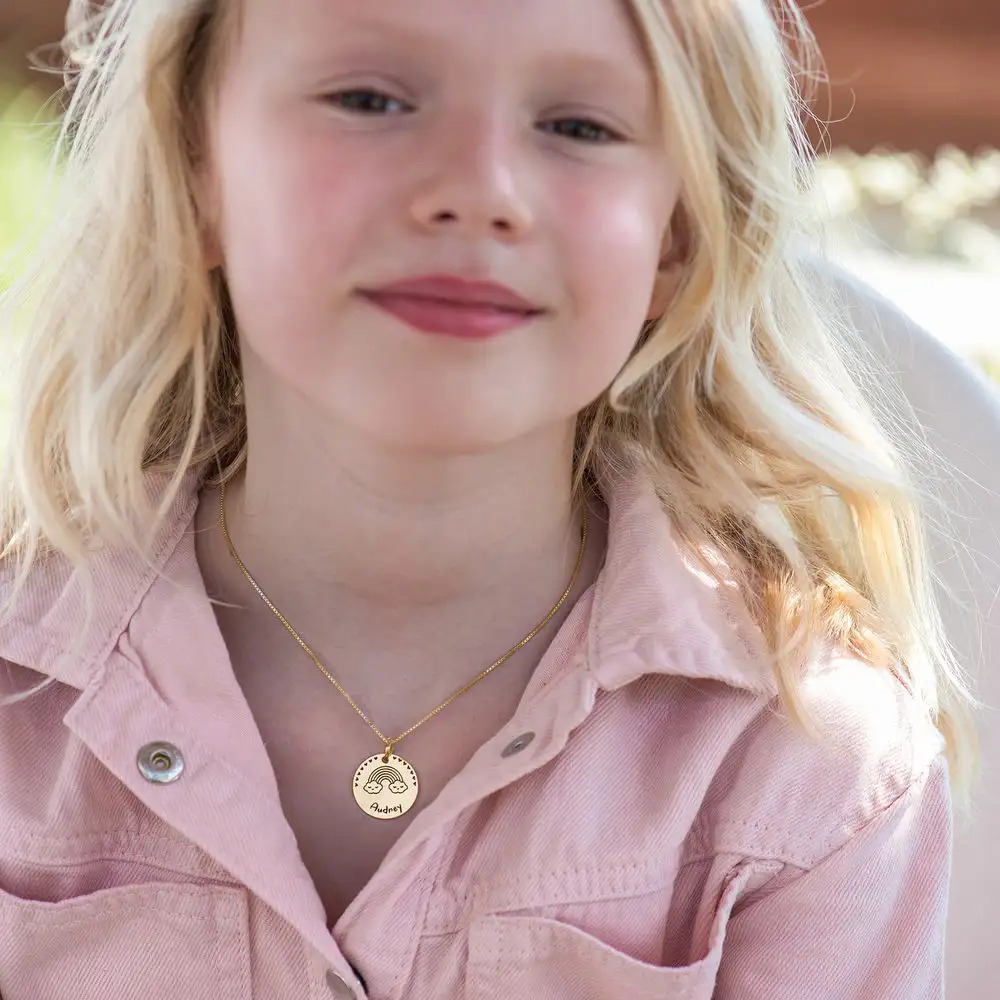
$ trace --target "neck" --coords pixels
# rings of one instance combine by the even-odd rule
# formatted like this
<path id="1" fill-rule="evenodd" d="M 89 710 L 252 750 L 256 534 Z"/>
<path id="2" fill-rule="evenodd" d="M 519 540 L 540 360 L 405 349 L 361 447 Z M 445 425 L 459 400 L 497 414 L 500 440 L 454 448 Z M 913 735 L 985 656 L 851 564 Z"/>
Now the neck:
<path id="1" fill-rule="evenodd" d="M 325 439 L 322 459 L 305 462 L 301 455 L 257 437 L 250 450 L 245 473 L 234 476 L 225 493 L 227 527 L 236 550 L 258 585 L 321 659 L 332 666 L 341 682 L 362 691 L 387 679 L 374 677 L 378 664 L 393 663 L 415 681 L 433 671 L 435 684 L 447 692 L 507 651 L 540 623 L 566 588 L 579 555 L 582 513 L 571 504 L 572 429 L 547 430 L 488 454 L 443 457 L 394 454 L 344 439 Z M 227 550 L 219 522 L 219 492 L 206 491 L 199 512 L 199 557 L 212 595 L 245 607 L 244 627 L 278 642 L 294 642 L 252 589 Z M 579 595 L 596 575 L 602 546 L 600 528 L 591 517 L 591 540 L 576 585 L 559 612 L 519 659 L 535 662 Z"/>

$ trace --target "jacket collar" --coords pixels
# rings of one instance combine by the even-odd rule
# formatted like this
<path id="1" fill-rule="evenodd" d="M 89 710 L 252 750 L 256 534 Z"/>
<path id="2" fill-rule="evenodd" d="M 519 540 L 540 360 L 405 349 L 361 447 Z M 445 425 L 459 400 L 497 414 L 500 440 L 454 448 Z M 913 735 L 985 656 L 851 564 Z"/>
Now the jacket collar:
<path id="1" fill-rule="evenodd" d="M 596 581 L 588 639 L 588 664 L 603 689 L 615 690 L 646 674 L 670 674 L 692 679 L 713 680 L 761 694 L 777 693 L 764 638 L 720 557 L 712 560 L 720 569 L 721 583 L 707 573 L 681 543 L 648 475 L 633 468 L 600 482 L 609 510 L 608 543 L 604 566 Z"/>
<path id="2" fill-rule="evenodd" d="M 585 662 L 600 687 L 613 691 L 648 673 L 718 681 L 757 693 L 776 692 L 762 637 L 732 580 L 716 581 L 697 566 L 678 543 L 670 521 L 648 476 L 633 469 L 602 479 L 601 486 L 608 507 L 609 525 L 605 563 L 594 585 Z M 0 624 L 0 657 L 82 690 L 101 669 L 139 609 L 175 600 L 178 582 L 204 596 L 204 586 L 194 558 L 193 522 L 201 483 L 200 475 L 189 471 L 156 538 L 149 566 L 136 555 L 120 549 L 102 548 L 92 553 L 96 592 L 92 618 L 87 624 L 79 575 L 63 557 L 55 557 L 34 566 L 12 616 Z M 185 567 L 185 579 L 169 579 L 162 570 L 181 546 L 190 548 L 189 557 L 170 562 Z M 205 612 L 212 611 L 205 595 Z"/>

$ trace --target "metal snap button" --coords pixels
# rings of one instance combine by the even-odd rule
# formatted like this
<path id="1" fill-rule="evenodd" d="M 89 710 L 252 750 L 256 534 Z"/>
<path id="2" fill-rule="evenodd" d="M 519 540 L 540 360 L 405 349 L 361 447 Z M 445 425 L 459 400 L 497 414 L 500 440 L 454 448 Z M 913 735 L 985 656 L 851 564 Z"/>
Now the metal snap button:
<path id="1" fill-rule="evenodd" d="M 332 995 L 337 1000 L 356 1000 L 357 996 L 356 992 L 338 975 L 333 970 L 329 970 L 326 975 L 326 981 Z"/>
<path id="2" fill-rule="evenodd" d="M 156 783 L 168 783 L 178 780 L 184 769 L 184 759 L 180 750 L 172 744 L 165 742 L 153 742 L 142 747 L 138 754 L 137 763 L 140 772 L 146 780 Z"/>
<path id="3" fill-rule="evenodd" d="M 501 755 L 504 759 L 520 752 L 532 742 L 536 734 L 530 731 L 520 735 L 514 740 L 502 751 Z"/>

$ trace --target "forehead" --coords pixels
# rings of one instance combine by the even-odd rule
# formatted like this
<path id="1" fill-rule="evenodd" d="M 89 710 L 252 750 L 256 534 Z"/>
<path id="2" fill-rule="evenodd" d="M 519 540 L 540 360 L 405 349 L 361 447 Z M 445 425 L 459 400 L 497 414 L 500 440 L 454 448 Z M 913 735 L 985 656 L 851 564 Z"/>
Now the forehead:
<path id="1" fill-rule="evenodd" d="M 484 57 L 516 63 L 522 59 L 567 56 L 588 57 L 642 73 L 646 71 L 645 53 L 628 0 L 241 0 L 241 44 L 263 58 L 293 58 L 352 43 L 407 48 L 481 63 Z"/>

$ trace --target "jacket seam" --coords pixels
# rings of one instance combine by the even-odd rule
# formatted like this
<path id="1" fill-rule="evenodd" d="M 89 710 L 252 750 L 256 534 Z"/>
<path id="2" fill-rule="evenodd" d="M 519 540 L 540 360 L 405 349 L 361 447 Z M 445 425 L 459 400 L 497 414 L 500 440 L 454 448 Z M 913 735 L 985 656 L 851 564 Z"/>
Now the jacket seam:
<path id="1" fill-rule="evenodd" d="M 122 603 L 121 613 L 112 620 L 112 624 L 79 655 L 84 673 L 82 681 L 84 688 L 90 683 L 123 634 L 127 632 L 130 624 L 157 577 L 162 574 L 163 567 L 179 544 L 189 526 L 197 498 L 197 491 L 190 497 L 186 498 L 174 530 L 166 532 L 141 574 L 134 590 Z M 24 627 L 36 630 L 42 642 L 52 653 L 52 662 L 45 664 L 20 664 L 26 668 L 54 676 L 54 661 L 66 652 L 57 634 L 40 622 L 24 622 Z M 76 574 L 72 573 L 66 585 L 71 583 Z"/>
<path id="2" fill-rule="evenodd" d="M 814 857 L 801 854 L 793 850 L 767 846 L 751 848 L 748 843 L 738 840 L 730 845 L 713 834 L 731 828 L 756 831 L 776 829 L 772 825 L 750 820 L 727 820 L 712 827 L 711 831 L 699 830 L 697 834 L 705 846 L 699 853 L 685 857 L 678 870 L 682 870 L 689 865 L 711 860 L 721 854 L 732 854 L 746 860 L 754 860 L 791 865 L 804 871 L 809 871 L 821 865 L 896 806 L 901 800 L 919 790 L 926 784 L 934 766 L 944 766 L 943 756 L 939 753 L 928 762 L 892 799 L 854 827 L 846 836 L 827 835 L 819 849 L 820 853 Z M 789 841 L 808 839 L 789 833 Z M 697 825 L 704 827 L 710 822 L 703 818 Z"/>

